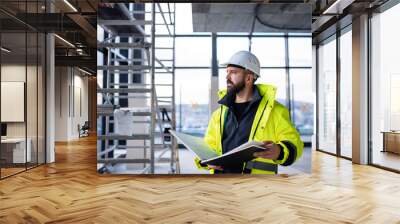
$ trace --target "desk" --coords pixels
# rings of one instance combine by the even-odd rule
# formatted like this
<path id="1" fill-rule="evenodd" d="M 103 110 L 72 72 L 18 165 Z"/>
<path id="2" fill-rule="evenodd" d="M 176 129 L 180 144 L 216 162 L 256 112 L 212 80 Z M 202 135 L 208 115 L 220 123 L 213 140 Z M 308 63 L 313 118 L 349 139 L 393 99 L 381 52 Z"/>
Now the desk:
<path id="1" fill-rule="evenodd" d="M 7 138 L 5 139 L 1 139 L 1 156 L 6 162 L 7 163 L 20 163 L 31 162 L 31 139 L 28 138 L 27 141 L 28 143 L 25 152 L 25 138 Z M 27 158 L 27 161 L 24 160 Z"/>
<path id="2" fill-rule="evenodd" d="M 380 133 L 383 133 L 383 151 L 381 152 L 390 152 L 398 154 L 400 154 L 400 131 L 393 132 L 391 131 L 387 131 L 383 132 Z"/>

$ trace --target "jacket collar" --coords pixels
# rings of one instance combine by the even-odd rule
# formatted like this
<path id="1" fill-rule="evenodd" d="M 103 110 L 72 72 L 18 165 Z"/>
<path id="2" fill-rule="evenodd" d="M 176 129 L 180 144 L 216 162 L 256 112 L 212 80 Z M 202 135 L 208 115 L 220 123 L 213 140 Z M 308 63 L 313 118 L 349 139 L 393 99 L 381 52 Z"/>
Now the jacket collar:
<path id="1" fill-rule="evenodd" d="M 253 99 L 252 97 L 251 103 L 256 102 L 262 99 L 264 100 L 268 100 L 273 102 L 275 99 L 276 91 L 276 87 L 271 85 L 262 84 L 258 84 L 254 86 L 253 91 Z M 219 99 L 218 103 L 225 106 L 229 107 L 233 104 L 235 99 L 235 95 L 233 95 L 227 94 L 227 89 L 223 89 L 218 92 Z"/>

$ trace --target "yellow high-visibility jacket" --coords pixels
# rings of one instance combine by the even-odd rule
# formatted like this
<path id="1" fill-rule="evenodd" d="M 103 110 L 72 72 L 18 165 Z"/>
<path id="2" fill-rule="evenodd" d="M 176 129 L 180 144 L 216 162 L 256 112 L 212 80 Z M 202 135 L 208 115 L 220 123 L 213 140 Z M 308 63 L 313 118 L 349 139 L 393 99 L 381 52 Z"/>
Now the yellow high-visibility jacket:
<path id="1" fill-rule="evenodd" d="M 251 162 L 256 163 L 267 163 L 263 165 L 276 164 L 287 166 L 293 164 L 302 154 L 303 146 L 304 146 L 299 134 L 291 122 L 289 113 L 286 107 L 275 100 L 276 91 L 276 87 L 270 85 L 258 84 L 256 86 L 262 98 L 260 102 L 254 119 L 249 137 L 249 141 L 253 140 L 258 141 L 272 141 L 276 144 L 279 144 L 284 154 L 283 159 L 279 160 L 273 160 L 261 158 L 256 158 Z M 215 110 L 212 114 L 204 139 L 206 143 L 220 155 L 222 154 L 222 138 L 221 134 L 224 127 L 224 119 L 226 112 L 227 114 L 228 107 L 221 105 L 219 109 Z M 251 174 L 273 174 L 276 172 L 261 169 L 251 168 Z M 227 93 L 226 89 L 218 92 L 219 98 L 222 99 Z M 196 166 L 200 169 L 205 169 L 205 167 L 200 165 L 200 161 L 199 158 L 195 158 Z M 214 173 L 214 169 L 210 169 L 210 173 Z"/>

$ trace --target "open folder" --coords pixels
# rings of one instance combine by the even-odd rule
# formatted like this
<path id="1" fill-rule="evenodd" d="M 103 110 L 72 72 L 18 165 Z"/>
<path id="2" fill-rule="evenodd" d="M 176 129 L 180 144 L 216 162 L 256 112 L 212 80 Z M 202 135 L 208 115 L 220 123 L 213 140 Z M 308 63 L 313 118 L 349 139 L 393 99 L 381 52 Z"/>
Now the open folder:
<path id="1" fill-rule="evenodd" d="M 257 152 L 265 150 L 262 142 L 252 141 L 245 143 L 226 153 L 219 155 L 211 148 L 208 145 L 202 138 L 193 136 L 186 134 L 170 130 L 170 133 L 180 142 L 188 149 L 192 151 L 201 160 L 200 163 L 202 165 L 215 165 L 225 167 L 236 166 L 234 165 L 242 164 L 255 158 L 253 155 L 256 151 Z"/>

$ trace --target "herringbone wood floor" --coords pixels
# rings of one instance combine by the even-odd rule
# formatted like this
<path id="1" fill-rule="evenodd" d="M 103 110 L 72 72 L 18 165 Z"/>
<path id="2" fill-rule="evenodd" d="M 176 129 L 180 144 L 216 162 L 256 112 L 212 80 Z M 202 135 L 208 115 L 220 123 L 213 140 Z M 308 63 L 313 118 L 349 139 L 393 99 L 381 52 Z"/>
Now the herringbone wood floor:
<path id="1" fill-rule="evenodd" d="M 55 164 L 40 167 L 7 179 L 0 181 L 0 223 L 173 223 L 343 223 L 400 223 L 400 175 L 367 166 L 352 165 L 349 161 L 340 159 L 317 152 L 313 153 L 313 171 L 312 175 L 276 176 L 156 176 L 152 177 L 140 176 L 101 176 L 96 173 L 96 140 L 92 137 L 80 141 L 57 145 L 57 160 Z"/>

